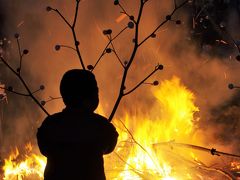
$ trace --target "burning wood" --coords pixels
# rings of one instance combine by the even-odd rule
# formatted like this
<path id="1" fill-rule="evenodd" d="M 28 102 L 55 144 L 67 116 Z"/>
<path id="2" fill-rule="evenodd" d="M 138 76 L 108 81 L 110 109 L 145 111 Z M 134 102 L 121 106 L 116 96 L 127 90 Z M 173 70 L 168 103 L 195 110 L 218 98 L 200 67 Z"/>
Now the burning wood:
<path id="1" fill-rule="evenodd" d="M 164 180 L 187 179 L 235 179 L 239 174 L 239 162 L 234 160 L 230 163 L 230 167 L 217 167 L 208 165 L 210 160 L 201 154 L 193 152 L 193 150 L 199 150 L 209 152 L 213 155 L 225 155 L 237 158 L 240 156 L 219 151 L 214 148 L 210 149 L 203 147 L 204 143 L 201 136 L 195 132 L 199 118 L 194 117 L 194 114 L 200 110 L 195 106 L 193 93 L 183 86 L 178 78 L 173 79 L 162 82 L 160 88 L 154 91 L 156 102 L 149 107 L 149 114 L 143 114 L 139 108 L 134 116 L 126 111 L 126 116 L 118 121 L 115 119 L 115 123 L 118 127 L 120 134 L 120 140 L 117 148 L 114 154 L 106 157 L 106 172 L 108 179 L 160 179 Z M 130 21 L 126 27 L 113 37 L 112 30 L 103 31 L 104 37 L 108 37 L 109 41 L 100 56 L 95 65 L 88 65 L 87 68 L 93 71 L 101 58 L 106 54 L 114 52 L 118 59 L 124 71 L 118 99 L 109 120 L 112 120 L 122 98 L 138 88 L 149 77 L 157 70 L 162 69 L 160 65 L 156 66 L 155 70 L 151 74 L 132 89 L 128 90 L 125 85 L 127 75 L 138 48 L 150 38 L 156 38 L 156 33 L 160 32 L 159 28 L 169 21 L 174 22 L 173 17 L 174 12 L 189 1 L 184 1 L 179 7 L 175 1 L 175 9 L 168 15 L 164 21 L 160 24 L 147 36 L 143 40 L 139 42 L 138 33 L 141 16 L 144 4 L 147 0 L 141 2 L 139 14 L 139 18 L 133 16 L 127 13 L 118 0 L 113 3 L 119 5 L 122 10 L 122 15 L 115 20 L 119 23 L 129 16 Z M 3 171 L 4 171 L 3 179 L 43 179 L 43 172 L 46 161 L 43 157 L 33 152 L 31 144 L 27 144 L 23 153 L 19 153 L 19 149 L 15 149 L 4 161 Z M 113 45 L 113 41 L 126 29 L 135 29 L 135 38 L 133 39 L 134 49 L 130 58 L 126 61 L 122 61 L 116 52 Z M 49 96 L 49 100 L 38 102 L 34 95 L 35 92 L 45 89 L 42 85 L 38 91 L 31 91 L 26 84 L 21 75 L 21 66 L 15 71 L 1 55 L 1 62 L 7 66 L 19 79 L 27 90 L 27 94 L 15 92 L 12 88 L 6 90 L 19 95 L 31 97 L 48 116 L 48 112 L 42 107 L 47 102 L 55 99 L 59 99 Z M 83 69 L 85 69 L 84 63 L 80 53 L 80 44 L 76 36 L 75 27 L 78 11 L 76 10 L 72 25 L 57 9 L 47 7 L 47 11 L 53 11 L 57 13 L 71 29 L 73 34 L 75 47 L 63 45 L 56 45 L 54 49 L 58 50 L 63 47 L 71 48 L 72 50 L 76 51 Z M 6 96 L 3 85 L 0 84 L 0 100 L 5 100 Z M 196 20 L 203 10 L 201 10 L 193 20 L 193 29 L 195 29 L 197 24 Z M 160 142 L 167 142 L 170 147 L 159 147 Z M 220 44 L 229 44 L 229 42 L 221 40 L 215 40 Z M 28 51 L 24 50 L 20 55 L 20 66 L 23 54 L 27 54 Z M 185 142 L 184 144 L 169 142 L 172 138 L 179 142 Z M 240 50 L 237 41 L 230 40 Z M 230 84 L 229 89 L 238 88 L 236 85 Z M 19 38 L 16 33 L 15 37 L 18 43 L 18 48 L 21 49 L 18 42 Z M 21 27 L 24 23 L 22 20 L 17 27 Z M 207 50 L 212 50 L 211 46 L 206 45 Z M 187 151 L 185 146 L 192 149 Z M 196 146 L 191 144 L 199 144 L 202 146 Z M 80 1 L 77 1 L 77 9 Z M 201 160 L 208 161 L 203 163 Z M 239 60 L 239 54 L 236 59 Z"/>
<path id="2" fill-rule="evenodd" d="M 42 156 L 36 154 L 32 152 L 32 145 L 28 143 L 25 147 L 25 153 L 20 154 L 18 149 L 13 150 L 7 159 L 4 160 L 4 164 L 3 169 L 4 173 L 3 178 L 5 180 L 14 180 L 14 179 L 18 180 L 22 180 L 26 178 L 35 179 L 43 179 L 43 174 L 46 162 L 46 158 Z"/>
<path id="3" fill-rule="evenodd" d="M 198 119 L 194 117 L 194 113 L 200 110 L 194 105 L 194 97 L 193 93 L 183 86 L 178 78 L 175 77 L 170 80 L 163 81 L 158 89 L 153 91 L 157 102 L 149 110 L 151 115 L 145 115 L 139 112 L 134 115 L 126 114 L 125 118 L 121 119 L 126 125 L 132 136 L 129 135 L 116 118 L 114 122 L 118 128 L 119 136 L 120 140 L 114 153 L 105 157 L 105 168 L 108 179 L 148 179 L 153 180 L 157 179 L 168 180 L 191 179 L 203 179 L 207 177 L 212 180 L 217 178 L 230 179 L 237 176 L 236 172 L 240 169 L 239 162 L 232 162 L 229 172 L 214 166 L 208 166 L 199 159 L 206 161 L 206 156 L 199 155 L 197 152 L 193 152 L 192 149 L 204 150 L 208 152 L 207 156 L 211 157 L 210 152 L 225 155 L 227 154 L 213 149 L 207 149 L 203 147 L 196 146 L 189 144 L 181 144 L 173 142 L 167 142 L 168 146 L 159 146 L 160 142 L 168 141 L 174 139 L 194 144 L 202 144 L 201 137 L 197 136 L 195 132 L 195 127 Z M 17 148 L 11 153 L 9 157 L 4 160 L 4 180 L 17 179 L 43 179 L 43 173 L 46 161 L 45 158 L 33 152 L 33 148 L 31 144 L 27 144 L 24 149 L 24 153 L 22 155 Z M 191 150 L 184 149 L 180 146 L 191 148 Z M 234 170 L 235 176 L 230 173 Z M 137 141 L 143 147 L 138 146 Z"/>

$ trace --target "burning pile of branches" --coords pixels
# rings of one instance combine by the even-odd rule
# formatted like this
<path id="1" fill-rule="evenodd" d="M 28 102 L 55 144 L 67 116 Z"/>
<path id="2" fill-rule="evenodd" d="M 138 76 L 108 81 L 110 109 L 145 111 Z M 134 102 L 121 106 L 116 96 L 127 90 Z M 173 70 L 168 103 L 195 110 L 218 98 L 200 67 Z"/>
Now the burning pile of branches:
<path id="1" fill-rule="evenodd" d="M 159 63 L 152 66 L 152 71 L 129 89 L 126 84 L 132 64 L 136 61 L 136 55 L 140 48 L 151 38 L 156 38 L 159 29 L 169 22 L 173 22 L 177 25 L 182 25 L 181 20 L 174 18 L 175 13 L 190 1 L 183 1 L 179 3 L 175 0 L 173 10 L 167 15 L 163 21 L 153 28 L 152 32 L 142 38 L 139 37 L 140 25 L 144 9 L 149 0 L 140 0 L 137 16 L 130 14 L 118 0 L 114 0 L 114 5 L 121 9 L 122 16 L 116 20 L 119 21 L 124 18 L 129 18 L 128 23 L 119 32 L 114 34 L 113 29 L 104 29 L 102 32 L 108 41 L 95 63 L 86 65 L 81 53 L 80 44 L 77 36 L 76 29 L 80 0 L 76 0 L 75 12 L 72 22 L 68 21 L 58 9 L 53 7 L 47 6 L 46 10 L 57 14 L 69 28 L 73 38 L 74 46 L 59 44 L 54 45 L 57 52 L 63 48 L 68 48 L 74 50 L 79 60 L 82 69 L 87 69 L 93 72 L 102 60 L 105 55 L 113 53 L 122 69 L 120 84 L 117 97 L 108 119 L 114 123 L 117 128 L 120 135 L 118 144 L 115 151 L 110 155 L 105 157 L 106 174 L 108 179 L 161 179 L 166 180 L 189 179 L 230 179 L 236 179 L 239 175 L 239 156 L 232 154 L 219 151 L 212 147 L 208 148 L 200 146 L 205 144 L 204 137 L 199 133 L 198 125 L 200 118 L 196 115 L 199 109 L 195 104 L 195 97 L 193 93 L 183 85 L 178 77 L 174 77 L 170 80 L 160 81 L 156 80 L 148 82 L 151 77 L 163 69 L 163 65 Z M 34 151 L 31 144 L 27 144 L 22 152 L 16 149 L 6 158 L 2 161 L 2 178 L 6 180 L 13 179 L 43 179 L 43 172 L 45 167 L 46 161 L 39 153 Z M 30 97 L 46 115 L 50 114 L 45 107 L 46 103 L 61 98 L 49 96 L 48 100 L 39 100 L 36 94 L 45 89 L 45 85 L 41 85 L 35 90 L 31 90 L 28 84 L 22 75 L 23 62 L 23 58 L 29 53 L 29 49 L 22 49 L 20 45 L 20 36 L 17 32 L 14 36 L 17 42 L 19 57 L 19 63 L 17 69 L 8 62 L 3 54 L 0 55 L 1 61 L 18 79 L 25 89 L 25 92 L 20 92 L 14 89 L 12 85 L 6 87 L 0 84 L 0 96 L 1 100 L 6 99 L 6 95 L 5 91 L 26 97 Z M 144 84 L 153 85 L 152 92 L 156 102 L 148 109 L 148 114 L 143 114 L 140 110 L 136 110 L 135 114 L 126 111 L 124 118 L 114 118 L 118 108 L 124 97 L 134 92 Z M 129 30 L 134 31 L 134 35 L 132 40 L 133 48 L 128 60 L 122 60 L 113 42 L 125 32 Z M 220 161 L 219 158 L 224 156 L 231 157 L 232 159 L 227 161 L 226 166 L 219 166 Z M 237 87 L 230 83 L 229 88 L 232 89 Z M 212 164 L 215 160 L 218 164 Z"/>

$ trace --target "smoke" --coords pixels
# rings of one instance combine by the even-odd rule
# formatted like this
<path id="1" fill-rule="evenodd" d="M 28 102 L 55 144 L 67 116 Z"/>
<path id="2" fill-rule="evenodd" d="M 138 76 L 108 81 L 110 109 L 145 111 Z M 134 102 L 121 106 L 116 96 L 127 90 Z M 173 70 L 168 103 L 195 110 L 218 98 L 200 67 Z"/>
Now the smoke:
<path id="1" fill-rule="evenodd" d="M 237 130 L 239 125 L 239 104 L 235 105 L 231 99 L 239 98 L 234 91 L 230 91 L 226 86 L 231 82 L 238 82 L 240 64 L 229 58 L 219 58 L 200 53 L 192 40 L 189 22 L 189 14 L 187 9 L 181 9 L 173 18 L 182 20 L 182 25 L 176 25 L 173 21 L 164 25 L 159 31 L 156 38 L 151 38 L 141 47 L 130 70 L 126 86 L 128 91 L 149 74 L 155 67 L 159 63 L 164 65 L 164 70 L 152 77 L 148 82 L 156 80 L 160 82 L 173 76 L 178 76 L 186 86 L 193 91 L 196 97 L 196 102 L 200 109 L 201 120 L 199 126 L 201 130 L 207 127 L 208 131 L 204 132 L 207 136 L 215 135 L 210 141 L 215 144 L 226 142 L 237 142 L 240 136 Z M 4 30 L 11 41 L 11 50 L 12 58 L 8 61 L 17 66 L 18 61 L 17 54 L 17 47 L 13 37 L 14 32 L 20 33 L 21 46 L 31 52 L 24 58 L 23 75 L 32 90 L 37 89 L 42 84 L 47 88 L 36 96 L 41 100 L 46 100 L 50 96 L 59 97 L 59 82 L 64 72 L 72 68 L 80 68 L 80 64 L 75 52 L 70 49 L 65 48 L 55 51 L 54 46 L 60 44 L 73 46 L 73 38 L 70 30 L 61 18 L 55 12 L 46 12 L 46 5 L 59 9 L 69 22 L 72 22 L 74 14 L 74 1 L 69 2 L 63 1 L 40 1 L 28 0 L 23 2 L 15 0 L 1 0 L 1 4 L 4 4 L 5 24 Z M 130 22 L 126 16 L 121 22 L 116 22 L 121 10 L 109 0 L 88 1 L 84 0 L 80 4 L 78 19 L 76 30 L 79 38 L 82 55 L 86 65 L 95 63 L 109 40 L 102 34 L 102 30 L 111 28 L 114 36 Z M 6 107 L 6 117 L 8 130 L 5 131 L 7 140 L 14 139 L 14 144 L 18 145 L 28 140 L 31 133 L 31 139 L 45 116 L 31 100 L 9 94 L 9 103 Z M 123 69 L 113 53 L 104 56 L 94 71 L 99 85 L 101 106 L 107 116 L 109 115 L 117 97 Z M 156 26 L 165 19 L 166 15 L 170 13 L 173 8 L 172 2 L 149 1 L 143 13 L 140 32 L 140 40 L 153 31 Z M 154 105 L 155 99 L 151 93 L 149 85 L 143 85 L 133 93 L 123 99 L 116 116 L 123 116 L 127 110 L 133 114 L 140 104 L 142 110 L 147 112 L 149 106 Z M 129 29 L 113 42 L 121 59 L 128 62 L 133 45 L 132 41 L 134 31 Z M 46 104 L 46 109 L 51 113 L 60 111 L 64 106 L 60 99 Z M 136 17 L 138 4 L 133 1 L 127 2 L 122 2 L 127 11 Z M 12 84 L 19 82 L 8 76 Z M 237 34 L 236 28 L 232 28 L 230 33 Z M 228 18 L 238 17 L 234 14 Z M 9 146 L 8 142 L 3 146 Z M 15 110 L 18 113 L 12 114 Z M 20 86 L 16 86 L 22 90 Z"/>

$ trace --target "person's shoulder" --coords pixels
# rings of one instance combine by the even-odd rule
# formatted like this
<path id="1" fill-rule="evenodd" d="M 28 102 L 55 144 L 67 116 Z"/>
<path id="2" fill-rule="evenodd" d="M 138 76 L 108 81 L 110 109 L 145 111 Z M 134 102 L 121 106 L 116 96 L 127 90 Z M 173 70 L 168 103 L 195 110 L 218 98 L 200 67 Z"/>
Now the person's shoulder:
<path id="1" fill-rule="evenodd" d="M 110 122 L 109 121 L 106 117 L 103 116 L 96 113 L 93 114 L 95 120 L 98 124 L 106 127 L 110 127 L 113 128 L 114 127 L 112 123 Z"/>
<path id="2" fill-rule="evenodd" d="M 95 120 L 99 122 L 108 124 L 109 122 L 107 118 L 103 116 L 96 113 L 93 113 L 93 116 Z"/>
<path id="3" fill-rule="evenodd" d="M 115 130 L 116 129 L 112 123 L 110 122 L 109 121 L 107 118 L 101 115 L 94 113 L 93 116 L 94 114 L 94 118 L 97 123 L 103 127 L 107 128 L 108 130 L 109 128 Z"/>
<path id="4" fill-rule="evenodd" d="M 57 112 L 59 113 L 55 113 L 46 117 L 43 122 L 42 125 L 49 125 L 53 124 L 59 120 L 60 119 L 62 119 L 63 113 L 61 112 Z"/>

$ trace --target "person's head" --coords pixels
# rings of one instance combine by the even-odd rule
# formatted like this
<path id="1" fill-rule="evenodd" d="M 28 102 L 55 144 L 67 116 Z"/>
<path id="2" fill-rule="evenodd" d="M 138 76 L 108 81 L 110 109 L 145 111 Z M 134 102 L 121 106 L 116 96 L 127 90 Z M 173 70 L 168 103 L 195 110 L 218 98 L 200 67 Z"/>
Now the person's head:
<path id="1" fill-rule="evenodd" d="M 98 90 L 97 83 L 95 77 L 93 73 L 87 70 L 75 69 L 74 69 L 67 71 L 63 76 L 60 85 L 60 92 L 64 102 L 67 107 L 76 108 L 81 108 L 86 111 L 94 111 L 97 107 L 99 102 L 98 95 Z"/>

